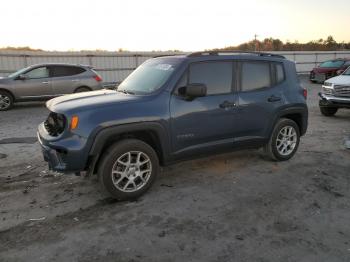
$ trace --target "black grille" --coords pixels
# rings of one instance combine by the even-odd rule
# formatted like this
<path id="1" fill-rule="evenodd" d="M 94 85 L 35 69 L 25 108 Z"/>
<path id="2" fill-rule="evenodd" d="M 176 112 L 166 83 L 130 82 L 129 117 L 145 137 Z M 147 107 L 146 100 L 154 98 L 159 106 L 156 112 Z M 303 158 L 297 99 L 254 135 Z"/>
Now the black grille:
<path id="1" fill-rule="evenodd" d="M 350 97 L 350 85 L 343 85 L 345 86 L 341 85 L 335 85 L 334 88 L 334 94 L 335 96 L 339 96 Z"/>
<path id="2" fill-rule="evenodd" d="M 51 112 L 48 117 L 46 121 L 44 123 L 45 128 L 50 135 L 53 136 L 57 136 L 61 134 L 64 131 L 66 123 L 66 119 L 65 119 L 64 115 L 52 112 Z"/>

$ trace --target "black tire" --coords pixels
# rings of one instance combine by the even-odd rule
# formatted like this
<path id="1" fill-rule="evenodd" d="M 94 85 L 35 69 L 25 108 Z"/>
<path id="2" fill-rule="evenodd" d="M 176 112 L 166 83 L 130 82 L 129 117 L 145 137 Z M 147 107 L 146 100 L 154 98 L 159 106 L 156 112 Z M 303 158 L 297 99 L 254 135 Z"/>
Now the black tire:
<path id="1" fill-rule="evenodd" d="M 75 91 L 74 93 L 87 92 L 92 91 L 90 88 L 86 87 L 78 87 Z"/>
<path id="2" fill-rule="evenodd" d="M 326 116 L 334 116 L 338 110 L 338 108 L 332 107 L 326 107 L 320 106 L 320 110 L 323 115 Z"/>
<path id="3" fill-rule="evenodd" d="M 159 162 L 157 154 L 152 147 L 142 141 L 135 139 L 126 139 L 118 142 L 109 147 L 103 155 L 100 163 L 98 167 L 98 174 L 100 183 L 103 189 L 108 192 L 111 197 L 120 200 L 133 200 L 144 194 L 151 186 L 157 177 L 159 170 Z M 134 153 L 141 152 L 149 159 L 147 166 L 143 166 L 147 164 L 139 165 L 139 171 L 143 168 L 147 168 L 151 170 L 150 172 L 146 173 L 146 182 L 142 182 L 143 186 L 131 192 L 126 192 L 117 187 L 114 183 L 112 179 L 119 180 L 123 176 L 119 174 L 112 175 L 112 171 L 115 167 L 120 168 L 118 165 L 123 162 L 116 162 L 122 157 L 128 154 L 128 152 Z M 127 174 L 118 185 L 125 186 L 132 178 L 136 186 L 135 181 L 141 181 L 140 176 L 133 179 L 132 176 L 136 174 L 135 166 L 129 175 L 128 171 L 131 167 L 126 168 L 126 166 L 120 165 L 126 169 L 121 172 Z M 127 185 L 126 191 L 129 190 Z"/>
<path id="4" fill-rule="evenodd" d="M 10 109 L 13 107 L 14 99 L 13 101 L 13 96 L 8 92 L 1 90 L 0 91 L 0 111 L 5 111 Z"/>
<path id="5" fill-rule="evenodd" d="M 267 144 L 265 145 L 264 150 L 265 152 L 269 157 L 270 158 L 275 161 L 285 161 L 289 159 L 294 155 L 298 148 L 300 140 L 300 131 L 298 126 L 293 120 L 285 118 L 282 118 L 276 123 L 270 138 Z M 286 155 L 279 152 L 277 145 L 277 137 L 280 141 L 280 132 L 285 126 L 286 128 L 291 127 L 294 129 L 296 137 L 295 145 L 293 149 L 290 148 L 288 149 L 292 151 Z"/>

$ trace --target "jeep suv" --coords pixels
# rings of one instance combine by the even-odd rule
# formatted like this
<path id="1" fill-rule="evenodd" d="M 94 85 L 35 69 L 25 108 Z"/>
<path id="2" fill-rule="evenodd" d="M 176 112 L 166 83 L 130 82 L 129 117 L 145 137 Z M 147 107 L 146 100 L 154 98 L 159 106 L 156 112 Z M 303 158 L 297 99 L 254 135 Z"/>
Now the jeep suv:
<path id="1" fill-rule="evenodd" d="M 55 98 L 47 102 L 47 107 L 51 112 L 45 122 L 38 126 L 38 138 L 42 147 L 44 157 L 51 169 L 62 172 L 72 172 L 98 175 L 101 184 L 112 197 L 122 200 L 136 198 L 144 193 L 154 181 L 161 165 L 167 165 L 175 162 L 205 155 L 245 148 L 256 148 L 263 147 L 268 155 L 275 161 L 289 160 L 297 150 L 301 136 L 305 134 L 307 128 L 308 112 L 306 102 L 307 91 L 301 87 L 296 72 L 295 63 L 287 60 L 282 56 L 267 53 L 217 52 L 198 52 L 187 55 L 157 57 L 146 61 L 124 80 L 116 90 L 104 90 L 71 95 Z"/>

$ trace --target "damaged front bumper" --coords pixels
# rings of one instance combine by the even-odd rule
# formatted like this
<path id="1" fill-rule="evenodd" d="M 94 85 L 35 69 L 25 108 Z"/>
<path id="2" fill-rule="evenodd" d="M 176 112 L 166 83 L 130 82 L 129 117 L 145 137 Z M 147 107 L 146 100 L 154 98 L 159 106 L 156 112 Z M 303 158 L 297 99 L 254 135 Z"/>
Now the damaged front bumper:
<path id="1" fill-rule="evenodd" d="M 350 108 L 350 97 L 338 97 L 331 95 L 325 94 L 320 92 L 319 94 L 318 94 L 321 99 L 319 101 L 319 106 L 322 107 L 327 107 L 346 108 Z"/>
<path id="2" fill-rule="evenodd" d="M 45 129 L 44 124 L 40 124 L 38 128 L 37 135 L 42 151 L 44 159 L 49 164 L 49 169 L 60 172 L 67 173 L 73 173 L 83 171 L 85 170 L 88 157 L 88 147 L 87 140 L 84 138 L 74 134 L 67 135 L 62 137 L 51 137 Z"/>

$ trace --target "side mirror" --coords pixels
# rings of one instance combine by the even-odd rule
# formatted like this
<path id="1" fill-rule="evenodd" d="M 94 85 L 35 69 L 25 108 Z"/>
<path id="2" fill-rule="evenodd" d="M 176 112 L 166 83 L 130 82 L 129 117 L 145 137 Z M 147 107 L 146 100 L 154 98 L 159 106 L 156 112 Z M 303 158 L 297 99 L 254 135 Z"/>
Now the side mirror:
<path id="1" fill-rule="evenodd" d="M 25 80 L 29 78 L 25 75 L 24 74 L 20 74 L 17 78 L 19 80 Z"/>
<path id="2" fill-rule="evenodd" d="M 193 99 L 194 98 L 198 97 L 202 97 L 206 96 L 207 92 L 207 88 L 205 84 L 199 83 L 193 83 L 186 86 L 179 88 L 179 94 L 187 98 Z"/>

